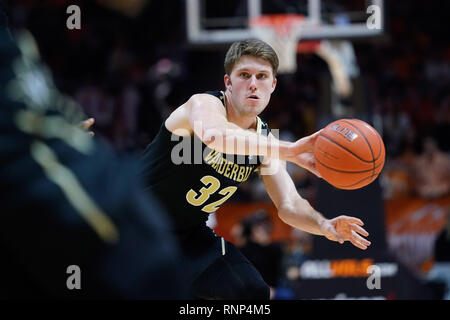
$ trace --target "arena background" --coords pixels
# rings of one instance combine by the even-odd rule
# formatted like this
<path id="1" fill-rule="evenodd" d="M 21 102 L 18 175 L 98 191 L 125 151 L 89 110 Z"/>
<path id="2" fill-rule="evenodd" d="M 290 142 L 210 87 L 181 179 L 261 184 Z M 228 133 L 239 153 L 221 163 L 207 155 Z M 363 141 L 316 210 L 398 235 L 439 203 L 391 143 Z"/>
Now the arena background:
<path id="1" fill-rule="evenodd" d="M 274 276 L 269 264 L 279 261 L 273 286 L 275 299 L 361 299 L 448 299 L 450 278 L 449 243 L 450 165 L 449 161 L 450 85 L 450 49 L 447 36 L 449 4 L 443 1 L 385 1 L 383 10 L 384 30 L 377 36 L 340 39 L 351 41 L 359 72 L 352 80 L 354 94 L 336 102 L 330 71 L 325 61 L 313 52 L 297 54 L 297 71 L 287 75 L 279 75 L 277 87 L 270 104 L 261 116 L 273 128 L 280 128 L 281 136 L 291 141 L 312 133 L 337 118 L 336 103 L 344 109 L 338 117 L 356 117 L 371 123 L 382 135 L 386 148 L 386 165 L 379 178 L 368 187 L 353 191 L 337 190 L 303 170 L 289 167 L 299 192 L 327 217 L 343 214 L 354 215 L 364 220 L 373 245 L 367 251 L 360 251 L 347 244 L 343 246 L 293 231 L 276 217 L 276 211 L 256 176 L 242 186 L 232 199 L 220 209 L 210 222 L 217 233 L 239 245 L 245 245 L 239 230 L 260 222 L 256 217 L 265 213 L 272 223 L 270 242 L 259 245 L 268 249 L 252 253 L 267 263 L 261 267 L 263 275 Z M 36 39 L 43 59 L 52 72 L 58 88 L 78 102 L 88 117 L 95 117 L 95 139 L 102 139 L 120 153 L 139 154 L 152 139 L 168 114 L 194 93 L 223 88 L 223 61 L 228 43 L 192 43 L 187 36 L 186 1 L 109 1 L 107 8 L 103 5 L 106 1 L 42 1 L 19 0 L 7 2 L 3 5 L 9 17 L 11 30 L 27 28 Z M 246 1 L 209 1 L 204 7 L 206 15 L 221 17 L 242 17 Z M 304 10 L 306 1 L 262 1 L 265 13 L 298 13 Z M 365 11 L 366 1 L 327 1 L 323 8 L 333 13 Z M 81 29 L 68 29 L 66 23 L 70 14 L 65 11 L 73 3 L 81 9 Z M 374 264 L 381 269 L 381 288 L 369 289 L 367 267 Z M 272 255 L 276 246 L 282 249 L 282 257 Z M 125 15 L 117 12 L 117 8 L 130 11 Z"/>

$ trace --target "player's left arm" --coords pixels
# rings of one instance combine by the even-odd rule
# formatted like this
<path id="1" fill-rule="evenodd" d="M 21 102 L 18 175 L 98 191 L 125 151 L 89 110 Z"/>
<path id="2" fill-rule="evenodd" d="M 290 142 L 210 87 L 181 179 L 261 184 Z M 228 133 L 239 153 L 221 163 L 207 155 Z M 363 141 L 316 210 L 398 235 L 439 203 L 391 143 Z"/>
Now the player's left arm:
<path id="1" fill-rule="evenodd" d="M 293 182 L 286 169 L 285 162 L 279 159 L 269 158 L 260 169 L 261 175 L 268 193 L 278 210 L 278 215 L 282 221 L 294 227 L 316 235 L 322 235 L 330 240 L 340 242 L 349 241 L 358 248 L 365 250 L 371 243 L 360 235 L 368 236 L 367 231 L 362 228 L 363 222 L 358 218 L 342 215 L 332 219 L 327 219 L 312 207 L 307 200 L 302 198 L 298 193 Z"/>

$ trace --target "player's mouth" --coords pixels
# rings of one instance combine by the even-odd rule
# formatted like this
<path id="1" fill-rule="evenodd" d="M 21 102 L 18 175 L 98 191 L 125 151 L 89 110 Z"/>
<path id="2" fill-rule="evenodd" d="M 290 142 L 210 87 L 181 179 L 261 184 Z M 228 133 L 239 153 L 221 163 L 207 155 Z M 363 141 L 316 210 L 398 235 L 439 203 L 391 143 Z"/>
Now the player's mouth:
<path id="1" fill-rule="evenodd" d="M 257 95 L 253 94 L 249 96 L 248 95 L 247 99 L 254 100 L 259 100 L 259 97 Z"/>

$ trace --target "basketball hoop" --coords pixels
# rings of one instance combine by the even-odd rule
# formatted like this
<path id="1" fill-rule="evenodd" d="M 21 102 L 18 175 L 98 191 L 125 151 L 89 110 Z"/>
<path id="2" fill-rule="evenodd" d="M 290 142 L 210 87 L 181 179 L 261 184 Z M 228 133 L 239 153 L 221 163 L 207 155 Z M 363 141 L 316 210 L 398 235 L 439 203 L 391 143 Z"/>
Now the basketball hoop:
<path id="1" fill-rule="evenodd" d="M 297 69 L 297 53 L 312 53 L 316 54 L 327 62 L 329 68 L 333 79 L 333 85 L 334 89 L 339 96 L 348 97 L 352 92 L 352 86 L 350 78 L 355 76 L 359 73 L 354 55 L 353 48 L 349 41 L 339 40 L 317 40 L 301 41 L 307 21 L 304 15 L 296 14 L 274 14 L 272 15 L 263 15 L 250 19 L 249 26 L 257 37 L 266 42 L 274 49 L 278 56 L 279 60 L 279 66 L 278 73 L 294 73 Z M 314 27 L 310 23 L 309 27 Z"/>
<path id="2" fill-rule="evenodd" d="M 276 14 L 272 15 L 262 15 L 252 19 L 250 19 L 250 26 L 257 37 L 266 42 L 274 49 L 278 56 L 279 60 L 279 73 L 292 73 L 296 71 L 297 67 L 297 55 L 298 43 L 301 37 L 302 26 L 305 24 L 306 20 L 303 15 L 295 14 Z"/>

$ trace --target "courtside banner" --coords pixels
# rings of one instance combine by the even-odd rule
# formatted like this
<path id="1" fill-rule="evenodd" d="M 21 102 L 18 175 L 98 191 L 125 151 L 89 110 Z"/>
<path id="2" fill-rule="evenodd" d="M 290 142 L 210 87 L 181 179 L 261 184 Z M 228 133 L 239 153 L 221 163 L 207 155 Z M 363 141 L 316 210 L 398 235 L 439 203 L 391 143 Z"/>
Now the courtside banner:
<path id="1" fill-rule="evenodd" d="M 319 299 L 342 300 L 386 300 L 433 299 L 437 298 L 431 288 L 427 287 L 418 279 L 402 264 L 388 254 L 380 252 L 372 256 L 361 259 L 350 258 L 334 259 L 312 259 L 303 263 L 299 269 L 299 279 L 295 281 L 294 288 L 296 299 Z"/>

